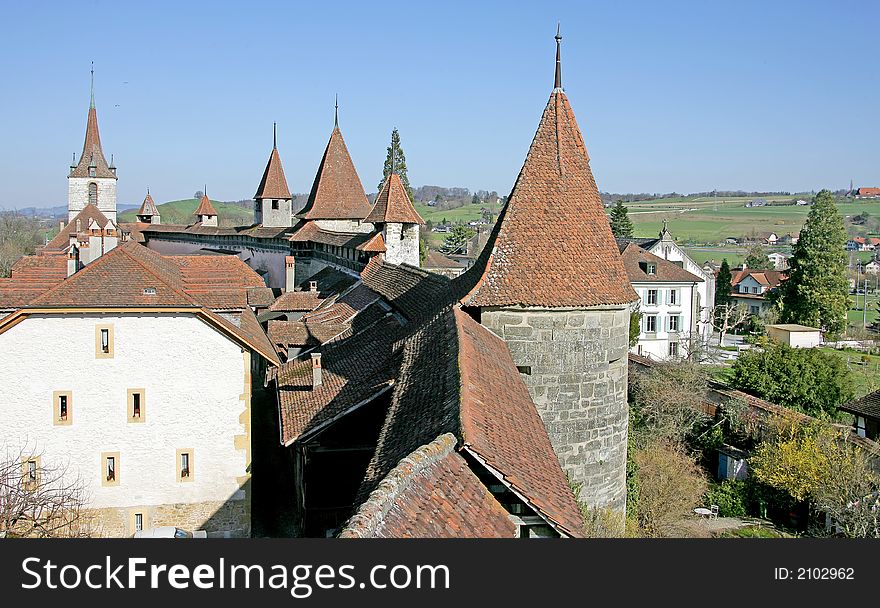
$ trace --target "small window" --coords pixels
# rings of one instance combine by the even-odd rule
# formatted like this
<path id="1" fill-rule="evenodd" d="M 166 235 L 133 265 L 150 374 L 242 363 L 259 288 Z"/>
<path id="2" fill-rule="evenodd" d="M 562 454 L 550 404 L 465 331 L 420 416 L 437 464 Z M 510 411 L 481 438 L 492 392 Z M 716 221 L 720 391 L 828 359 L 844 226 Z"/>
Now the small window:
<path id="1" fill-rule="evenodd" d="M 96 358 L 112 358 L 114 353 L 114 333 L 112 325 L 96 325 Z"/>
<path id="2" fill-rule="evenodd" d="M 72 421 L 72 393 L 69 391 L 55 391 L 53 394 L 53 424 L 61 426 L 71 425 Z"/>
<path id="3" fill-rule="evenodd" d="M 272 210 L 278 210 L 279 208 L 279 201 L 277 200 L 272 200 L 271 206 Z"/>
<path id="4" fill-rule="evenodd" d="M 669 332 L 676 332 L 680 331 L 679 325 L 679 321 L 680 317 L 677 315 L 673 315 L 669 317 Z"/>
<path id="5" fill-rule="evenodd" d="M 649 263 L 648 265 L 647 263 L 647 274 L 650 275 L 655 275 L 656 273 L 656 265 L 654 264 Z"/>
<path id="6" fill-rule="evenodd" d="M 646 327 L 646 333 L 656 333 L 656 325 L 657 319 L 656 315 L 650 315 L 645 317 Z"/>
<path id="7" fill-rule="evenodd" d="M 177 480 L 180 482 L 187 482 L 192 481 L 194 476 L 193 461 L 193 451 L 190 449 L 182 449 L 177 451 Z"/>
<path id="8" fill-rule="evenodd" d="M 679 292 L 673 288 L 669 293 L 669 304 L 672 305 L 676 305 L 678 302 L 677 293 Z"/>
<path id="9" fill-rule="evenodd" d="M 145 422 L 145 389 L 128 389 L 127 410 L 128 408 L 128 423 L 138 423 Z"/>
<path id="10" fill-rule="evenodd" d="M 24 458 L 22 461 L 22 483 L 26 490 L 36 490 L 39 485 L 41 469 L 40 464 L 40 456 Z"/>
<path id="11" fill-rule="evenodd" d="M 531 375 L 531 366 L 527 366 L 523 365 L 524 366 L 517 366 L 517 368 L 518 372 L 524 375 Z"/>
<path id="12" fill-rule="evenodd" d="M 135 531 L 142 531 L 144 528 L 143 524 L 144 522 L 143 513 L 134 513 L 134 527 Z"/>
<path id="13" fill-rule="evenodd" d="M 115 486 L 119 484 L 120 478 L 120 459 L 118 451 L 110 453 L 102 453 L 101 458 L 102 462 L 101 479 L 102 486 Z"/>
<path id="14" fill-rule="evenodd" d="M 647 305 L 657 305 L 658 301 L 658 291 L 655 289 L 648 289 L 647 292 Z"/>
<path id="15" fill-rule="evenodd" d="M 679 346 L 678 342 L 669 342 L 669 346 L 668 353 L 670 357 L 677 357 L 679 352 L 678 346 L 679 348 Z"/>
<path id="16" fill-rule="evenodd" d="M 143 288 L 143 295 L 156 295 L 157 293 L 157 289 L 153 287 Z"/>

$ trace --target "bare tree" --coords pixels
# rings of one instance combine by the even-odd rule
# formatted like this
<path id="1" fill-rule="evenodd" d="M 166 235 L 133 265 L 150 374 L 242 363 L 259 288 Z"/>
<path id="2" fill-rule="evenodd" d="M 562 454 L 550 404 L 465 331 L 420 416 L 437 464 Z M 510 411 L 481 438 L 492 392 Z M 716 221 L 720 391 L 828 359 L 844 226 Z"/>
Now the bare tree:
<path id="1" fill-rule="evenodd" d="M 648 440 L 666 440 L 681 443 L 698 425 L 707 421 L 709 417 L 706 410 L 706 395 L 708 387 L 708 372 L 699 363 L 688 360 L 657 362 L 648 371 L 630 376 L 630 389 L 632 400 L 632 412 L 634 417 L 633 432 Z"/>
<path id="2" fill-rule="evenodd" d="M 21 256 L 33 254 L 38 246 L 43 245 L 44 233 L 41 227 L 39 220 L 19 214 L 13 211 L 0 213 L 0 277 L 6 277 L 10 276 L 11 267 Z"/>
<path id="3" fill-rule="evenodd" d="M 44 465 L 43 455 L 27 446 L 17 450 L 7 448 L 0 461 L 0 537 L 28 537 L 37 538 L 60 537 L 85 537 L 94 535 L 95 531 L 91 516 L 86 508 L 88 496 L 79 477 L 71 475 L 67 465 Z"/>
<path id="4" fill-rule="evenodd" d="M 715 330 L 719 332 L 719 346 L 723 345 L 723 338 L 725 334 L 740 326 L 747 321 L 750 316 L 749 311 L 744 306 L 733 304 L 720 304 L 712 308 L 710 316 Z"/>

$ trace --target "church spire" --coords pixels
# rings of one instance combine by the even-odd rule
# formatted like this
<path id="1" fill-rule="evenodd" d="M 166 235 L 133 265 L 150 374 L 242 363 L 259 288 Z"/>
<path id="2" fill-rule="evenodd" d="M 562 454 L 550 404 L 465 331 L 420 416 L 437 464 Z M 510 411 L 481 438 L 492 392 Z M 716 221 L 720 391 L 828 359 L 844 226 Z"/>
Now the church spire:
<path id="1" fill-rule="evenodd" d="M 95 109 L 94 82 L 94 63 L 92 60 L 91 65 L 91 69 L 90 71 L 91 75 L 90 98 L 90 109 Z"/>
<path id="2" fill-rule="evenodd" d="M 560 31 L 560 25 L 558 22 L 557 27 L 557 32 L 555 37 L 556 43 L 556 57 L 555 74 L 554 89 L 562 89 L 561 68 L 561 43 L 562 37 Z"/>
<path id="3" fill-rule="evenodd" d="M 92 61 L 90 91 L 90 105 L 88 113 L 86 133 L 82 151 L 79 161 L 71 170 L 69 177 L 106 178 L 116 179 L 116 174 L 112 162 L 108 165 L 102 149 L 95 105 L 94 90 L 94 69 Z"/>
<path id="4" fill-rule="evenodd" d="M 338 93 L 336 94 L 335 103 L 335 109 L 334 124 L 334 128 L 338 128 L 338 97 Z"/>

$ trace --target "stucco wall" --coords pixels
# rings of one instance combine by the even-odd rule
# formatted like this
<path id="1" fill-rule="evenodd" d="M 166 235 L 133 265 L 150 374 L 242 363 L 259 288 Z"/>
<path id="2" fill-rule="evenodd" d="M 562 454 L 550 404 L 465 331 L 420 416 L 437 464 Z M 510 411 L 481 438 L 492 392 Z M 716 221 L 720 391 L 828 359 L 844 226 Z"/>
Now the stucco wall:
<path id="1" fill-rule="evenodd" d="M 149 315 L 99 316 L 72 314 L 31 317 L 0 335 L 0 443 L 14 446 L 29 442 L 42 456 L 42 465 L 69 462 L 71 476 L 79 474 L 91 495 L 91 506 L 98 509 L 187 504 L 197 513 L 199 504 L 215 505 L 201 511 L 214 510 L 216 505 L 241 501 L 240 511 L 249 513 L 247 493 L 242 489 L 249 476 L 250 382 L 249 355 L 220 333 L 193 316 L 160 316 Z M 54 425 L 53 391 L 71 391 L 70 425 Z M 113 358 L 96 358 L 96 328 L 99 323 L 113 325 Z M 119 452 L 119 485 L 102 486 L 102 452 Z M 128 389 L 144 389 L 144 422 L 128 422 Z M 192 479 L 184 482 L 177 481 L 177 451 L 181 449 L 192 449 Z M 210 523 L 200 515 L 186 518 L 178 525 L 198 528 Z M 248 522 L 241 521 L 237 527 L 246 529 Z"/>
<path id="2" fill-rule="evenodd" d="M 696 332 L 699 319 L 696 299 L 697 289 L 693 284 L 681 283 L 637 283 L 632 285 L 640 297 L 639 307 L 641 328 L 638 343 L 631 350 L 635 353 L 661 360 L 669 357 L 669 342 L 674 341 L 679 343 L 679 355 L 685 355 L 692 332 Z M 669 316 L 679 316 L 679 332 L 669 332 Z M 656 316 L 656 331 L 651 333 L 647 332 L 647 316 Z M 657 304 L 648 304 L 648 290 L 657 290 Z M 670 304 L 670 292 L 673 288 L 677 293 L 675 304 Z"/>
<path id="3" fill-rule="evenodd" d="M 254 205 L 255 213 L 255 223 L 268 227 L 287 227 L 292 225 L 291 204 L 291 199 L 263 199 L 255 201 Z M 277 200 L 278 209 L 272 209 L 272 200 Z"/>
<path id="4" fill-rule="evenodd" d="M 383 232 L 386 248 L 385 259 L 388 263 L 395 264 L 407 263 L 419 268 L 419 226 L 415 224 L 409 224 L 389 223 L 384 226 Z"/>
<path id="5" fill-rule="evenodd" d="M 481 314 L 481 323 L 505 340 L 517 366 L 529 366 L 527 372 L 521 375 L 543 420 L 561 465 L 575 482 L 583 483 L 581 498 L 594 506 L 608 506 L 620 512 L 625 511 L 626 487 L 625 483 L 628 418 L 627 391 L 627 364 L 629 312 L 627 308 L 558 310 L 483 308 Z"/>
<path id="6" fill-rule="evenodd" d="M 355 220 L 343 219 L 325 220 L 315 220 L 318 227 L 324 230 L 335 232 L 348 233 L 369 233 L 374 231 L 374 226 L 372 223 Z"/>

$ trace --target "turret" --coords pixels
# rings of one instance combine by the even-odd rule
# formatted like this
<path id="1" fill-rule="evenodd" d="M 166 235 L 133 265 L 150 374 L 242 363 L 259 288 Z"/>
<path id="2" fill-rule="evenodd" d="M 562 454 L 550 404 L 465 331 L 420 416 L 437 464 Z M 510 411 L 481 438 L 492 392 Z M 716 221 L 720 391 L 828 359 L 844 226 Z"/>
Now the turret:
<path id="1" fill-rule="evenodd" d="M 198 221 L 204 226 L 218 226 L 218 215 L 206 193 L 204 193 L 201 199 L 200 204 L 195 212 Z"/>
<path id="2" fill-rule="evenodd" d="M 288 227 L 292 225 L 292 197 L 287 184 L 277 145 L 276 129 L 273 122 L 273 147 L 261 181 L 254 198 L 254 214 L 256 223 L 267 227 Z"/>

